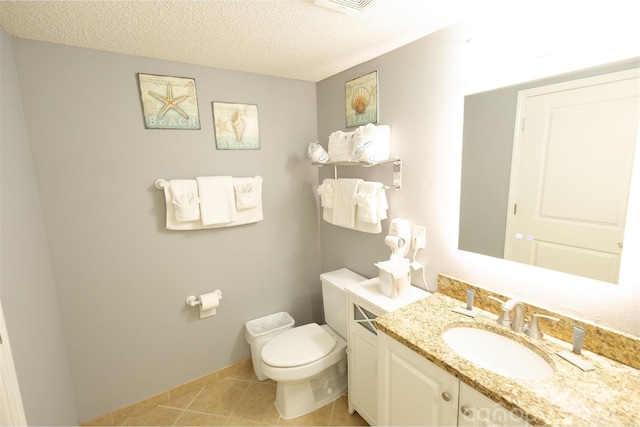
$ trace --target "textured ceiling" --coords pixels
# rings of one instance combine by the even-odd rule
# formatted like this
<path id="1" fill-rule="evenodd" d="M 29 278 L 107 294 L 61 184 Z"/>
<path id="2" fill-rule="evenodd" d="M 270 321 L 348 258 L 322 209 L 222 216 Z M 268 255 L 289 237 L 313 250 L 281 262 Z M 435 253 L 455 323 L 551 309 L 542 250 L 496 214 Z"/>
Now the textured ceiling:
<path id="1" fill-rule="evenodd" d="M 316 82 L 432 33 L 461 18 L 460 12 L 468 9 L 464 0 L 376 0 L 363 11 L 355 14 L 345 14 L 317 6 L 310 0 L 104 1 L 0 1 L 0 25 L 12 36 L 22 38 L 219 68 Z"/>

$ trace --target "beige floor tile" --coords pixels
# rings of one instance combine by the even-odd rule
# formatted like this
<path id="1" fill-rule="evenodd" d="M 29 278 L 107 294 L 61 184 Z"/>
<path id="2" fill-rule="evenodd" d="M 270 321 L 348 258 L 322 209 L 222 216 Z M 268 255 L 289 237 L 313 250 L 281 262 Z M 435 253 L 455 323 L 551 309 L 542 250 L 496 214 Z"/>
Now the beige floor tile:
<path id="1" fill-rule="evenodd" d="M 276 391 L 276 386 L 272 384 L 267 384 L 256 382 L 251 382 L 247 390 L 238 403 L 236 407 L 231 415 L 236 418 L 255 421 L 261 423 L 273 425 L 277 423 L 279 416 L 274 404 Z"/>
<path id="2" fill-rule="evenodd" d="M 231 366 L 220 373 L 221 377 L 223 376 L 227 378 L 238 379 L 250 381 L 257 381 L 257 377 L 255 375 L 251 361 L 252 360 L 247 360 Z"/>
<path id="3" fill-rule="evenodd" d="M 182 410 L 158 406 L 129 419 L 122 425 L 129 426 L 172 426 L 177 419 L 182 414 Z"/>
<path id="4" fill-rule="evenodd" d="M 331 422 L 334 403 L 332 402 L 311 413 L 303 416 L 287 420 L 280 418 L 278 425 L 283 426 L 329 426 Z"/>
<path id="5" fill-rule="evenodd" d="M 226 422 L 228 417 L 187 411 L 185 411 L 180 417 L 174 425 L 177 426 L 224 426 Z"/>
<path id="6" fill-rule="evenodd" d="M 114 425 L 122 425 L 123 422 L 128 419 L 133 418 L 159 405 L 167 403 L 169 399 L 169 394 L 167 390 L 163 392 L 144 400 L 112 412 Z"/>
<path id="7" fill-rule="evenodd" d="M 268 424 L 257 422 L 253 422 L 248 420 L 244 420 L 239 418 L 229 417 L 225 425 L 226 426 L 271 426 Z M 275 426 L 275 424 L 272 425 Z"/>
<path id="8" fill-rule="evenodd" d="M 85 422 L 81 423 L 80 425 L 84 427 L 85 426 L 113 426 L 114 424 L 112 413 L 108 413 L 106 414 L 101 416 Z"/>
<path id="9" fill-rule="evenodd" d="M 223 416 L 229 416 L 238 402 L 245 392 L 250 384 L 249 382 L 224 378 L 217 381 L 205 387 L 191 404 L 188 408 L 189 410 Z"/>
<path id="10" fill-rule="evenodd" d="M 203 390 L 204 386 L 198 383 L 191 384 L 169 389 L 169 400 L 164 406 L 174 407 L 175 408 L 186 409 L 193 401 L 199 393 Z"/>
<path id="11" fill-rule="evenodd" d="M 333 416 L 331 420 L 331 426 L 368 426 L 369 424 L 356 412 L 349 414 L 348 409 L 348 395 L 344 395 L 335 400 L 334 405 Z"/>

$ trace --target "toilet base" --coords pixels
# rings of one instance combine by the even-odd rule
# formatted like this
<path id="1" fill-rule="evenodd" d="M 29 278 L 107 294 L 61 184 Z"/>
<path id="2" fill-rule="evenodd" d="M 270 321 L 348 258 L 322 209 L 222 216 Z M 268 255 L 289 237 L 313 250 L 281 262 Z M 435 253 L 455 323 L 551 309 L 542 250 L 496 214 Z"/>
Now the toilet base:
<path id="1" fill-rule="evenodd" d="M 347 362 L 345 357 L 338 362 L 311 378 L 299 381 L 281 381 L 277 382 L 276 398 L 275 405 L 280 415 L 284 419 L 292 419 L 310 413 L 331 402 L 343 394 L 347 391 Z"/>

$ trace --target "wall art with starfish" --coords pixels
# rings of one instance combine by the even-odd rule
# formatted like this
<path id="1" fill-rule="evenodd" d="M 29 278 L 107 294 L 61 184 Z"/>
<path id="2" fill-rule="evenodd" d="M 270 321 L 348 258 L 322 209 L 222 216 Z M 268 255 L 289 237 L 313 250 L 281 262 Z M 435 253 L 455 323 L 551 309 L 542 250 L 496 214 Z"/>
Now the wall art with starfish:
<path id="1" fill-rule="evenodd" d="M 195 80 L 191 78 L 173 77 L 138 73 L 138 79 L 146 129 L 200 129 L 200 121 L 196 93 Z"/>

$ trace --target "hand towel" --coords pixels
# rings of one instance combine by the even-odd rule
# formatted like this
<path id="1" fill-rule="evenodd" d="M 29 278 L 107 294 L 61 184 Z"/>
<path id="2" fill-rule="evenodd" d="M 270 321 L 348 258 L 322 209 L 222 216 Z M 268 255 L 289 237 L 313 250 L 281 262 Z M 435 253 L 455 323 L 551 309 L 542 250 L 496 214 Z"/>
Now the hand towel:
<path id="1" fill-rule="evenodd" d="M 202 224 L 205 226 L 210 225 L 230 223 L 236 220 L 237 216 L 234 191 L 233 180 L 231 176 L 218 176 L 212 177 L 208 176 L 206 177 L 197 177 L 196 179 L 198 186 L 201 203 L 200 202 Z"/>
<path id="2" fill-rule="evenodd" d="M 252 177 L 242 177 L 240 178 L 233 178 L 233 184 L 235 193 L 236 209 L 239 211 L 256 207 L 260 201 L 258 197 L 256 178 Z"/>
<path id="3" fill-rule="evenodd" d="M 355 198 L 359 184 L 363 181 L 360 179 L 341 178 L 336 180 L 334 195 L 333 218 L 333 225 L 354 229 L 355 225 L 356 203 Z"/>
<path id="4" fill-rule="evenodd" d="M 377 234 L 382 233 L 382 226 L 381 221 L 387 219 L 387 214 L 388 204 L 385 191 L 383 186 L 381 185 L 378 193 L 377 202 L 377 210 L 378 222 L 374 223 L 366 222 L 359 219 L 359 215 L 356 215 L 355 230 L 368 233 Z"/>
<path id="5" fill-rule="evenodd" d="M 200 210 L 199 206 L 200 200 L 198 196 L 198 190 L 196 180 L 190 179 L 178 179 L 169 181 L 169 186 L 171 190 L 174 218 L 178 222 L 196 221 L 200 219 Z"/>
<path id="6" fill-rule="evenodd" d="M 322 185 L 318 186 L 317 190 L 321 200 L 321 207 L 326 208 L 333 209 L 334 201 L 335 179 L 324 179 Z"/>
<path id="7" fill-rule="evenodd" d="M 372 182 L 362 181 L 359 186 L 356 194 L 357 216 L 359 221 L 375 224 L 380 221 L 379 213 L 380 211 L 380 196 L 381 192 L 384 194 L 383 184 L 378 182 Z"/>

